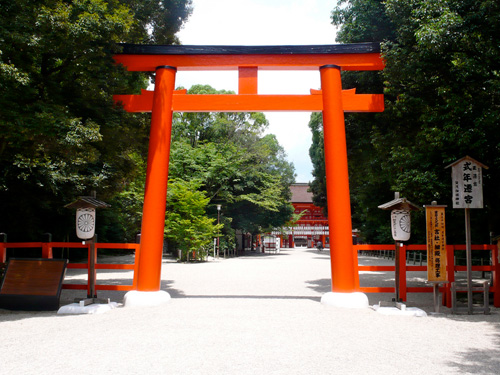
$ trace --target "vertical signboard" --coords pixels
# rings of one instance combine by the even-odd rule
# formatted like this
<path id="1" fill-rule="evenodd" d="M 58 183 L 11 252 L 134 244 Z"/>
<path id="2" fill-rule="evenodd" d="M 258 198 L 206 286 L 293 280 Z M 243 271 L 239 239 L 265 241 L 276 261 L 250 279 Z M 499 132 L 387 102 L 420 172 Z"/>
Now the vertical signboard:
<path id="1" fill-rule="evenodd" d="M 453 198 L 453 208 L 483 208 L 482 175 L 482 165 L 471 158 L 465 157 L 458 161 L 452 165 L 452 176 Z"/>
<path id="2" fill-rule="evenodd" d="M 468 310 L 469 315 L 473 313 L 472 288 L 472 266 L 471 251 L 470 208 L 483 208 L 482 175 L 482 169 L 488 169 L 488 167 L 468 156 L 462 158 L 446 167 L 452 167 L 452 176 L 453 208 L 463 208 L 465 212 L 466 257 L 467 267 L 467 288 Z"/>
<path id="3" fill-rule="evenodd" d="M 445 206 L 429 205 L 431 206 L 425 206 L 426 210 L 427 236 L 428 277 L 428 281 L 441 282 L 447 281 L 446 269 L 447 265 L 446 248 L 445 210 Z"/>

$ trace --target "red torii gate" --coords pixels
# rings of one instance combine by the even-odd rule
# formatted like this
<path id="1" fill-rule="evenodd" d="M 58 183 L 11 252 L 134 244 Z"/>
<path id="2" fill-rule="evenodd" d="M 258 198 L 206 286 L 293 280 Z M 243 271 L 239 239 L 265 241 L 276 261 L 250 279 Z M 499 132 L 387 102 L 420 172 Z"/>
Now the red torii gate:
<path id="1" fill-rule="evenodd" d="M 162 255 L 172 120 L 172 112 L 253 112 L 276 111 L 323 111 L 325 160 L 329 222 L 332 287 L 333 295 L 340 295 L 340 299 L 359 290 L 359 279 L 357 269 L 357 256 L 352 249 L 352 231 L 344 112 L 380 112 L 384 110 L 383 94 L 356 94 L 354 90 L 342 90 L 340 70 L 382 70 L 384 66 L 378 43 L 362 43 L 358 44 L 295 46 L 175 46 L 122 44 L 123 52 L 114 56 L 116 62 L 125 65 L 129 71 L 156 71 L 154 92 L 143 90 L 141 95 L 114 95 L 115 102 L 122 102 L 128 112 L 152 112 L 145 194 L 144 201 L 137 285 L 138 292 L 160 292 Z M 320 72 L 321 90 L 311 90 L 311 95 L 258 95 L 258 70 L 315 70 Z M 186 90 L 175 90 L 176 71 L 216 70 L 233 70 L 238 70 L 238 95 L 186 95 Z M 137 304 L 157 304 L 154 302 L 140 302 Z"/>

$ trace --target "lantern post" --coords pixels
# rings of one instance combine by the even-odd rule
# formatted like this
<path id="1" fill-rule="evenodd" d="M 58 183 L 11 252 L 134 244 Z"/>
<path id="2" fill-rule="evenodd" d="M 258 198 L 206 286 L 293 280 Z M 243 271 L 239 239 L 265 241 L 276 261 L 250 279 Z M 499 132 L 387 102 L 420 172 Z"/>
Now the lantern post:
<path id="1" fill-rule="evenodd" d="M 77 298 L 77 301 L 84 305 L 103 302 L 107 303 L 108 301 L 102 301 L 97 299 L 97 295 L 95 287 L 96 279 L 96 274 L 95 267 L 97 256 L 95 247 L 96 237 L 95 231 L 96 217 L 96 208 L 106 208 L 111 206 L 106 203 L 96 199 L 95 191 L 93 191 L 91 196 L 81 196 L 75 201 L 65 206 L 65 208 L 76 208 L 76 234 L 79 239 L 82 239 L 84 244 L 88 242 L 89 246 L 88 263 L 88 281 L 87 298 L 83 300 Z"/>
<path id="2" fill-rule="evenodd" d="M 391 210 L 391 228 L 392 236 L 395 241 L 395 302 L 397 303 L 401 302 L 400 293 L 400 249 L 403 245 L 402 241 L 407 241 L 410 239 L 411 231 L 411 210 L 419 210 L 420 208 L 405 198 L 400 198 L 400 193 L 395 191 L 395 199 L 377 207 L 384 210 Z"/>

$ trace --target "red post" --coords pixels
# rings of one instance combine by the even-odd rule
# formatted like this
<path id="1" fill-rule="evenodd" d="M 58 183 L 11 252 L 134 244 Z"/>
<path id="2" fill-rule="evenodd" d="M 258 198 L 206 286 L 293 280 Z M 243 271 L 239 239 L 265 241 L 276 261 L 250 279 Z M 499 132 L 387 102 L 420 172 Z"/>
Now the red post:
<path id="1" fill-rule="evenodd" d="M 398 247 L 397 251 L 399 251 L 399 264 L 396 266 L 399 267 L 399 296 L 402 301 L 407 301 L 407 280 L 406 276 L 407 272 L 406 267 L 406 263 L 407 245 L 403 245 Z"/>
<path id="2" fill-rule="evenodd" d="M 500 270 L 499 253 L 500 241 L 492 251 L 492 260 L 493 272 L 492 270 L 493 278 L 493 286 L 494 298 L 493 303 L 495 307 L 500 307 Z"/>
<path id="3" fill-rule="evenodd" d="M 238 67 L 239 78 L 238 93 L 241 94 L 258 94 L 258 67 Z"/>
<path id="4" fill-rule="evenodd" d="M 47 259 L 52 259 L 53 257 L 52 247 L 50 243 L 48 243 L 44 242 L 43 244 L 42 242 L 42 258 Z"/>
<path id="5" fill-rule="evenodd" d="M 97 298 L 96 289 L 96 268 L 95 266 L 97 258 L 97 249 L 95 243 L 96 235 L 91 240 L 87 241 L 88 251 L 88 271 L 87 294 L 87 298 Z"/>
<path id="6" fill-rule="evenodd" d="M 52 246 L 51 241 L 52 243 L 52 236 L 50 233 L 46 233 L 43 237 L 42 244 L 42 258 L 47 259 L 52 259 L 53 257 L 53 253 Z"/>
<path id="7" fill-rule="evenodd" d="M 359 285 L 359 278 L 355 271 L 357 267 L 357 253 L 353 252 L 351 215 L 347 156 L 347 152 L 342 94 L 340 67 L 333 65 L 325 65 L 320 68 L 323 103 L 323 118 L 327 198 L 332 279 L 332 292 L 356 292 L 356 285 Z"/>
<path id="8" fill-rule="evenodd" d="M 447 253 L 447 279 L 448 283 L 446 285 L 445 291 L 446 307 L 451 308 L 452 306 L 451 283 L 455 281 L 455 259 L 454 255 L 455 247 L 454 245 L 446 245 Z"/>
<path id="9" fill-rule="evenodd" d="M 0 263 L 5 263 L 6 261 L 6 244 L 4 242 L 0 242 Z"/>
<path id="10" fill-rule="evenodd" d="M 161 282 L 161 270 L 163 246 L 167 190 L 169 158 L 171 138 L 172 116 L 172 100 L 175 83 L 176 68 L 168 66 L 157 67 L 154 93 L 149 146 L 147 170 L 141 236 L 141 246 L 139 260 L 137 287 L 138 291 L 159 291 Z"/>

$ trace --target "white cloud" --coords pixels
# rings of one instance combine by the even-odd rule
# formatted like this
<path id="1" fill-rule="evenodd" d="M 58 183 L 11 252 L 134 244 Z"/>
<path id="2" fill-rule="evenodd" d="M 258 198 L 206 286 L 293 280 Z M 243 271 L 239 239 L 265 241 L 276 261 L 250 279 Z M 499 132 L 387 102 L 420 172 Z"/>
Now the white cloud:
<path id="1" fill-rule="evenodd" d="M 189 21 L 178 34 L 182 44 L 189 45 L 290 45 L 313 44 L 335 44 L 335 28 L 331 25 L 330 14 L 335 2 L 328 0 L 193 0 L 194 10 Z M 297 112 L 291 113 L 273 112 L 265 114 L 270 122 L 269 133 L 276 134 L 278 140 L 287 152 L 289 161 L 293 162 L 296 168 L 297 181 L 306 182 L 312 179 L 311 173 L 312 167 L 308 153 L 311 142 L 311 134 L 307 125 L 311 113 Z M 259 75 L 259 94 L 308 94 L 311 88 L 320 88 L 319 72 L 309 71 L 305 72 L 287 71 L 261 71 Z M 188 88 L 195 84 L 208 84 L 215 88 L 237 91 L 237 72 L 181 72 L 177 72 L 176 85 Z"/>

